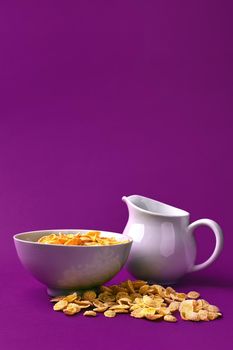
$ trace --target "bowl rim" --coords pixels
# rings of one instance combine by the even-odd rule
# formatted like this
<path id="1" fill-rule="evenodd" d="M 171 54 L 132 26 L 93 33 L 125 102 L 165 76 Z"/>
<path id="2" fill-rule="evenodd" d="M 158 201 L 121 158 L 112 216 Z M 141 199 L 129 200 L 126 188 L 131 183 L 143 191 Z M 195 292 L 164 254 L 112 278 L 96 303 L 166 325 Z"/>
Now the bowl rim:
<path id="1" fill-rule="evenodd" d="M 100 230 L 92 229 L 45 229 L 47 230 L 42 229 L 40 230 L 27 231 L 23 232 L 17 233 L 13 235 L 13 240 L 16 242 L 20 242 L 41 246 L 53 247 L 82 248 L 95 248 L 114 247 L 126 245 L 131 244 L 133 243 L 133 239 L 129 236 L 125 234 L 124 235 L 128 240 L 128 242 L 121 243 L 114 245 L 97 245 L 93 246 L 77 245 L 73 245 L 53 244 L 47 244 L 38 242 L 28 241 L 19 238 L 21 235 L 37 233 L 44 232 L 46 236 L 46 232 L 48 233 L 59 232 L 66 231 L 64 232 L 70 233 L 74 231 L 77 231 L 81 233 L 92 231 L 98 231 L 102 233 L 106 233 L 115 235 L 119 236 L 118 235 L 122 236 L 122 233 L 120 233 L 109 231 Z"/>

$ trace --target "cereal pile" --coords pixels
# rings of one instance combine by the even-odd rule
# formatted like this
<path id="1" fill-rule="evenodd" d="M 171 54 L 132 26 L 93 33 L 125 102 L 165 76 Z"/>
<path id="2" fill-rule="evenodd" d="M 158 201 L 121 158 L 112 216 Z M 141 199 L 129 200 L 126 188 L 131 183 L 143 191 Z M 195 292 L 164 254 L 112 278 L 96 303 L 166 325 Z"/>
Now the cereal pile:
<path id="1" fill-rule="evenodd" d="M 83 309 L 88 309 L 82 314 L 85 316 L 97 316 L 97 313 L 103 313 L 107 317 L 114 317 L 118 314 L 126 313 L 135 318 L 142 318 L 153 321 L 160 319 L 169 322 L 176 322 L 177 318 L 174 314 L 179 311 L 181 318 L 187 321 L 210 321 L 214 320 L 222 315 L 218 307 L 210 304 L 203 299 L 199 299 L 200 295 L 198 292 L 192 291 L 186 294 L 176 292 L 173 288 L 169 287 L 165 288 L 159 285 L 149 285 L 147 282 L 139 280 L 134 281 L 128 280 L 118 285 L 106 286 L 101 286 L 98 294 L 93 290 L 87 290 L 82 295 L 75 293 L 65 296 L 52 297 L 51 302 L 55 302 L 53 309 L 56 311 L 62 311 L 67 315 L 74 315 L 78 313 Z"/>
<path id="2" fill-rule="evenodd" d="M 75 234 L 66 234 L 62 233 L 46 235 L 47 236 L 42 236 L 38 241 L 39 243 L 48 244 L 70 245 L 87 246 L 97 246 L 114 245 L 126 243 L 130 242 L 127 240 L 119 241 L 117 240 L 113 237 L 105 237 L 101 235 L 101 232 L 97 231 L 90 231 L 84 234 L 79 233 Z"/>

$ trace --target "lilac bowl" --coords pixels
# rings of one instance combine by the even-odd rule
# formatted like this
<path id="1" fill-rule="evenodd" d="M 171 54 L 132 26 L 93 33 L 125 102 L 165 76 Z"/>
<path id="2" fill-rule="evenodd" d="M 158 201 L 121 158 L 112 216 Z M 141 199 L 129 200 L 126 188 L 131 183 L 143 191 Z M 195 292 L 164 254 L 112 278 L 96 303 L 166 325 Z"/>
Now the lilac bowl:
<path id="1" fill-rule="evenodd" d="M 123 241 L 128 238 L 128 242 L 121 244 L 105 246 L 75 246 L 53 245 L 38 243 L 37 240 L 41 237 L 48 234 L 61 232 L 66 234 L 71 233 L 85 233 L 92 230 L 78 230 L 44 230 L 27 232 L 14 235 L 14 241 L 17 253 L 20 260 L 24 267 L 29 270 L 36 279 L 47 286 L 47 290 L 48 294 L 53 296 L 70 292 L 75 290 L 91 288 L 98 286 L 110 280 L 118 273 L 125 263 L 128 257 L 132 243 L 132 239 L 121 234 L 103 231 L 99 231 L 106 237 L 113 237 L 119 241 Z"/>

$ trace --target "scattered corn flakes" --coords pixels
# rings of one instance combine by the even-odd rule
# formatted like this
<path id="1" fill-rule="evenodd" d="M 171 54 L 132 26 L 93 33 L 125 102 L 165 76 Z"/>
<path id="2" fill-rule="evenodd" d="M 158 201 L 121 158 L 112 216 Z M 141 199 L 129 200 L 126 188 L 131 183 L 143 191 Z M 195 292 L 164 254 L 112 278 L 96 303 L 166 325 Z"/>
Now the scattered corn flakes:
<path id="1" fill-rule="evenodd" d="M 74 315 L 78 313 L 83 309 L 88 309 L 82 314 L 85 316 L 95 316 L 99 313 L 103 313 L 108 318 L 114 317 L 118 314 L 130 314 L 131 317 L 146 319 L 152 321 L 162 319 L 167 322 L 177 322 L 177 318 L 174 314 L 179 312 L 182 319 L 186 321 L 211 321 L 222 316 L 218 307 L 209 303 L 203 299 L 199 299 L 200 295 L 198 292 L 192 291 L 186 294 L 176 292 L 173 288 L 169 287 L 165 288 L 159 285 L 149 285 L 147 282 L 139 280 L 135 281 L 128 280 L 117 285 L 107 286 L 101 286 L 98 292 L 93 290 L 87 290 L 81 294 L 75 292 L 65 296 L 58 296 L 51 299 L 50 301 L 55 303 L 53 307 L 54 311 L 62 311 L 67 315 Z M 90 237 L 97 239 L 99 237 L 97 232 L 92 232 Z M 69 239 L 74 239 L 72 238 L 69 233 Z"/>
<path id="2" fill-rule="evenodd" d="M 181 303 L 179 308 L 181 317 L 185 320 L 198 321 L 204 321 L 213 320 L 221 316 L 221 313 L 219 312 L 219 308 L 215 306 L 210 304 L 204 300 L 199 299 L 201 300 L 186 300 Z"/>

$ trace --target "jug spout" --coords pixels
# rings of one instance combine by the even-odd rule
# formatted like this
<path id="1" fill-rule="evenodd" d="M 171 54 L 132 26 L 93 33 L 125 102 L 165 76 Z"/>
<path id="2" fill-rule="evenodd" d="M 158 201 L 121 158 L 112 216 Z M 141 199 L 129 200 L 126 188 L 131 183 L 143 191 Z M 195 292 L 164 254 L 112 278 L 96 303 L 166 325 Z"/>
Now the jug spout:
<path id="1" fill-rule="evenodd" d="M 147 198 L 139 195 L 132 195 L 128 196 L 124 196 L 122 197 L 122 201 L 125 202 L 128 208 L 129 212 L 133 212 L 134 214 L 138 213 L 139 214 L 150 214 L 149 208 L 147 206 L 145 200 L 147 200 Z M 154 212 L 153 214 L 155 214 Z"/>
<path id="2" fill-rule="evenodd" d="M 129 201 L 127 196 L 123 196 L 122 199 L 122 201 L 126 203 L 127 205 L 128 201 Z"/>
<path id="3" fill-rule="evenodd" d="M 134 215 L 140 214 L 141 210 L 139 205 L 138 207 L 137 198 L 139 196 L 135 195 L 132 195 L 128 196 L 124 196 L 123 195 L 122 200 L 127 206 L 129 213 L 130 214 L 136 216 Z M 143 212 L 145 213 L 144 209 Z"/>
<path id="4" fill-rule="evenodd" d="M 131 199 L 132 196 L 128 196 L 127 198 L 127 196 L 123 196 L 122 199 L 123 203 L 124 201 L 128 208 L 129 209 L 134 206 L 132 201 L 132 197 Z"/>

